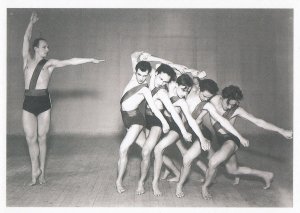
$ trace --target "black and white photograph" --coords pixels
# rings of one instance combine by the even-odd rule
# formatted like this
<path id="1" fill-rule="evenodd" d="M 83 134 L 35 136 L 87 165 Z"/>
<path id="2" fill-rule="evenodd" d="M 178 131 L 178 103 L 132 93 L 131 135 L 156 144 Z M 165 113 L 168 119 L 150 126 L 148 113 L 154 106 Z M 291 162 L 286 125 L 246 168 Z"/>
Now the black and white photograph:
<path id="1" fill-rule="evenodd" d="M 104 207 L 109 209 L 123 207 L 152 209 L 157 208 L 191 207 L 197 211 L 240 207 L 245 208 L 259 208 L 263 207 L 294 211 L 297 206 L 297 179 L 299 172 L 297 165 L 296 117 L 298 105 L 296 101 L 296 58 L 299 48 L 296 37 L 298 12 L 295 1 L 287 1 L 287 6 L 267 5 L 225 7 L 221 5 L 206 6 L 178 3 L 155 3 L 153 8 L 146 4 L 129 5 L 108 3 L 92 6 L 89 1 L 78 4 L 35 4 L 7 4 L 2 16 L 5 28 L 2 50 L 3 69 L 1 79 L 4 97 L 0 107 L 3 118 L 1 131 L 4 187 L 1 193 L 5 210 L 22 207 L 87 207 L 87 210 Z"/>

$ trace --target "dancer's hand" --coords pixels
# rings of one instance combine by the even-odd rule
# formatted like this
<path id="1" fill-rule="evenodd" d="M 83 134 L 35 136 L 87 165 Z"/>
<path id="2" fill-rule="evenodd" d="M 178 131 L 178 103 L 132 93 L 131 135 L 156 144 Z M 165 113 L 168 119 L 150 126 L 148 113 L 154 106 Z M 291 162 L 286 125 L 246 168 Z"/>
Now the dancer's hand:
<path id="1" fill-rule="evenodd" d="M 101 62 L 104 62 L 106 60 L 93 59 L 92 59 L 91 63 L 96 63 L 97 64 Z"/>
<path id="2" fill-rule="evenodd" d="M 148 54 L 150 53 L 144 52 L 140 55 L 140 60 L 143 61 L 147 61 L 147 59 L 152 55 Z"/>
<path id="3" fill-rule="evenodd" d="M 35 12 L 33 12 L 31 16 L 30 21 L 33 25 L 35 23 L 40 19 L 37 17 L 37 13 Z"/>
<path id="4" fill-rule="evenodd" d="M 200 141 L 202 150 L 206 151 L 210 149 L 211 145 L 210 141 L 205 138 L 204 137 L 204 142 L 202 139 L 201 143 Z"/>
<path id="5" fill-rule="evenodd" d="M 241 143 L 244 147 L 248 147 L 249 145 L 249 140 L 246 139 L 242 137 L 241 139 L 240 137 L 240 141 Z"/>
<path id="6" fill-rule="evenodd" d="M 286 139 L 292 139 L 293 137 L 293 131 L 289 130 L 284 130 L 279 134 L 283 135 Z"/>
<path id="7" fill-rule="evenodd" d="M 184 132 L 183 134 L 182 132 L 182 135 L 185 140 L 185 141 L 190 142 L 192 141 L 192 134 L 188 132 Z"/>

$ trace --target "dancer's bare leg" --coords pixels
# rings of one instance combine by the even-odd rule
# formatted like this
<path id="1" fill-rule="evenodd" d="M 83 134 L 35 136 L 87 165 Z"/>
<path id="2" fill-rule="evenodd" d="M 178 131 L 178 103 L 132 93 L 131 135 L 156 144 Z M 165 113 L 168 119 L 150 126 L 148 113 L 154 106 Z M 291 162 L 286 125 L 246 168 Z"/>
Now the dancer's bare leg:
<path id="1" fill-rule="evenodd" d="M 122 179 L 126 169 L 128 161 L 128 155 L 127 157 L 129 147 L 134 143 L 141 131 L 143 127 L 144 126 L 138 125 L 132 125 L 128 130 L 120 146 L 119 154 L 118 167 L 118 176 L 116 182 L 116 186 L 118 193 L 122 193 L 126 190 L 125 189 L 122 184 Z"/>
<path id="2" fill-rule="evenodd" d="M 274 175 L 272 172 L 265 171 L 253 169 L 248 167 L 240 166 L 238 166 L 236 153 L 234 155 L 229 158 L 225 165 L 228 173 L 234 175 L 248 175 L 261 178 L 264 180 L 265 184 L 266 185 L 262 188 L 266 189 L 270 188 L 271 183 L 273 179 Z"/>
<path id="3" fill-rule="evenodd" d="M 192 161 L 198 156 L 200 155 L 201 151 L 201 147 L 199 141 L 195 141 L 190 148 L 185 154 L 183 157 L 183 166 L 181 169 L 181 173 L 179 182 L 177 183 L 176 190 L 176 196 L 180 198 L 184 196 L 184 194 L 182 190 L 183 185 L 186 180 L 188 175 L 190 171 Z"/>
<path id="4" fill-rule="evenodd" d="M 141 175 L 140 179 L 138 183 L 138 187 L 136 191 L 137 194 L 140 195 L 144 193 L 145 192 L 144 185 L 145 180 L 148 172 L 150 163 L 150 159 L 151 153 L 159 139 L 161 135 L 162 131 L 161 127 L 155 126 L 153 126 L 150 131 L 150 132 L 142 149 L 142 154 L 141 171 Z"/>
<path id="5" fill-rule="evenodd" d="M 216 171 L 217 171 L 217 167 L 223 162 L 227 160 L 237 149 L 238 148 L 236 144 L 233 141 L 229 140 L 222 145 L 222 146 L 211 158 L 209 161 L 209 166 L 206 175 L 206 180 L 204 184 L 202 186 L 202 194 L 203 198 L 207 200 L 212 198 L 211 194 L 208 191 L 208 187 L 212 182 L 215 177 Z"/>
<path id="6" fill-rule="evenodd" d="M 49 131 L 50 123 L 50 117 L 51 111 L 50 109 L 38 115 L 38 141 L 40 153 L 39 158 L 40 162 L 40 166 L 41 174 L 39 177 L 39 183 L 42 184 L 46 183 L 45 176 L 45 166 L 47 150 L 47 143 L 46 143 L 48 131 Z"/>
<path id="7" fill-rule="evenodd" d="M 161 196 L 162 194 L 158 187 L 158 180 L 159 182 L 160 173 L 163 161 L 163 155 L 164 149 L 176 141 L 179 137 L 178 133 L 174 131 L 171 130 L 156 146 L 154 149 L 155 158 L 154 165 L 154 176 L 152 184 L 153 192 L 155 196 Z"/>
<path id="8" fill-rule="evenodd" d="M 176 176 L 167 180 L 167 181 L 172 182 L 178 182 L 180 176 L 180 172 L 178 168 L 176 167 L 174 163 L 168 156 L 164 155 L 163 156 L 163 162 L 166 167 L 167 172 L 168 171 L 170 171 Z"/>
<path id="9" fill-rule="evenodd" d="M 182 155 L 183 157 L 187 151 L 187 150 L 184 146 L 181 140 L 178 140 L 176 143 L 177 146 Z M 200 160 L 196 160 L 196 165 L 201 169 L 204 174 L 206 174 L 207 168 L 207 166 Z M 201 178 L 200 181 L 203 182 L 204 182 L 204 178 Z M 177 181 L 179 180 L 179 176 L 178 175 Z M 196 142 L 195 140 L 194 144 Z M 199 143 L 198 140 L 197 142 Z"/>
<path id="10" fill-rule="evenodd" d="M 29 185 L 31 186 L 36 184 L 37 180 L 41 173 L 41 171 L 39 167 L 39 147 L 37 141 L 37 125 L 38 125 L 36 116 L 24 110 L 23 109 L 22 118 L 23 128 L 25 133 L 27 144 L 28 145 L 31 162 L 32 180 L 30 184 Z"/>

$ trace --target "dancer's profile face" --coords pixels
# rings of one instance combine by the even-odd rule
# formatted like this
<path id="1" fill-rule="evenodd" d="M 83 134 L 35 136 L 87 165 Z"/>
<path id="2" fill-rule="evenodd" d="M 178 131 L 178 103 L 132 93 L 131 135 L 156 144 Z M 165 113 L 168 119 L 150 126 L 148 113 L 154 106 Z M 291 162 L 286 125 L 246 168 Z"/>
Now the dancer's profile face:
<path id="1" fill-rule="evenodd" d="M 39 46 L 34 48 L 35 50 L 35 54 L 37 54 L 44 58 L 46 57 L 49 51 L 49 47 L 47 42 L 43 40 L 40 40 L 39 42 Z"/>
<path id="2" fill-rule="evenodd" d="M 203 101 L 207 101 L 214 95 L 209 92 L 210 91 L 204 90 L 206 91 L 201 91 L 199 94 L 199 96 L 202 102 Z"/>
<path id="3" fill-rule="evenodd" d="M 168 74 L 162 72 L 158 74 L 155 77 L 155 87 L 162 86 L 163 86 L 169 83 L 171 78 Z"/>
<path id="4" fill-rule="evenodd" d="M 179 98 L 186 98 L 189 93 L 191 89 L 191 87 L 184 86 L 182 85 L 178 85 L 177 90 L 177 94 Z"/>
<path id="5" fill-rule="evenodd" d="M 149 74 L 149 72 L 145 72 L 140 70 L 141 69 L 138 69 L 135 74 L 137 82 L 140 84 L 144 83 L 146 81 L 147 77 Z"/>
<path id="6" fill-rule="evenodd" d="M 223 109 L 226 111 L 232 109 L 234 107 L 239 105 L 239 101 L 235 100 L 231 100 L 233 99 L 229 100 L 228 98 L 224 99 L 223 98 L 222 105 Z"/>

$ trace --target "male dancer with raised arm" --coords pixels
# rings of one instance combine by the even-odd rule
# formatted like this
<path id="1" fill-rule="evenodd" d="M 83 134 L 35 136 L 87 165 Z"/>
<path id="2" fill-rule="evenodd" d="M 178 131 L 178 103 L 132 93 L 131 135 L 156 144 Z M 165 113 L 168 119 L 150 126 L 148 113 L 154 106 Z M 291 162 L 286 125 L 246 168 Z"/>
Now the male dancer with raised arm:
<path id="1" fill-rule="evenodd" d="M 32 169 L 32 180 L 30 185 L 35 185 L 38 178 L 40 184 L 44 184 L 46 182 L 45 177 L 46 145 L 46 139 L 50 124 L 51 105 L 50 96 L 48 90 L 48 86 L 52 73 L 55 68 L 63 67 L 69 65 L 77 65 L 87 63 L 98 63 L 104 61 L 91 58 L 74 58 L 67 60 L 45 59 L 49 51 L 48 43 L 45 39 L 39 38 L 34 40 L 33 45 L 34 54 L 31 57 L 30 50 L 30 42 L 33 26 L 39 19 L 36 13 L 32 13 L 29 23 L 24 36 L 22 53 L 23 59 L 23 67 L 25 83 L 25 95 L 23 104 L 22 121 L 30 156 Z"/>

